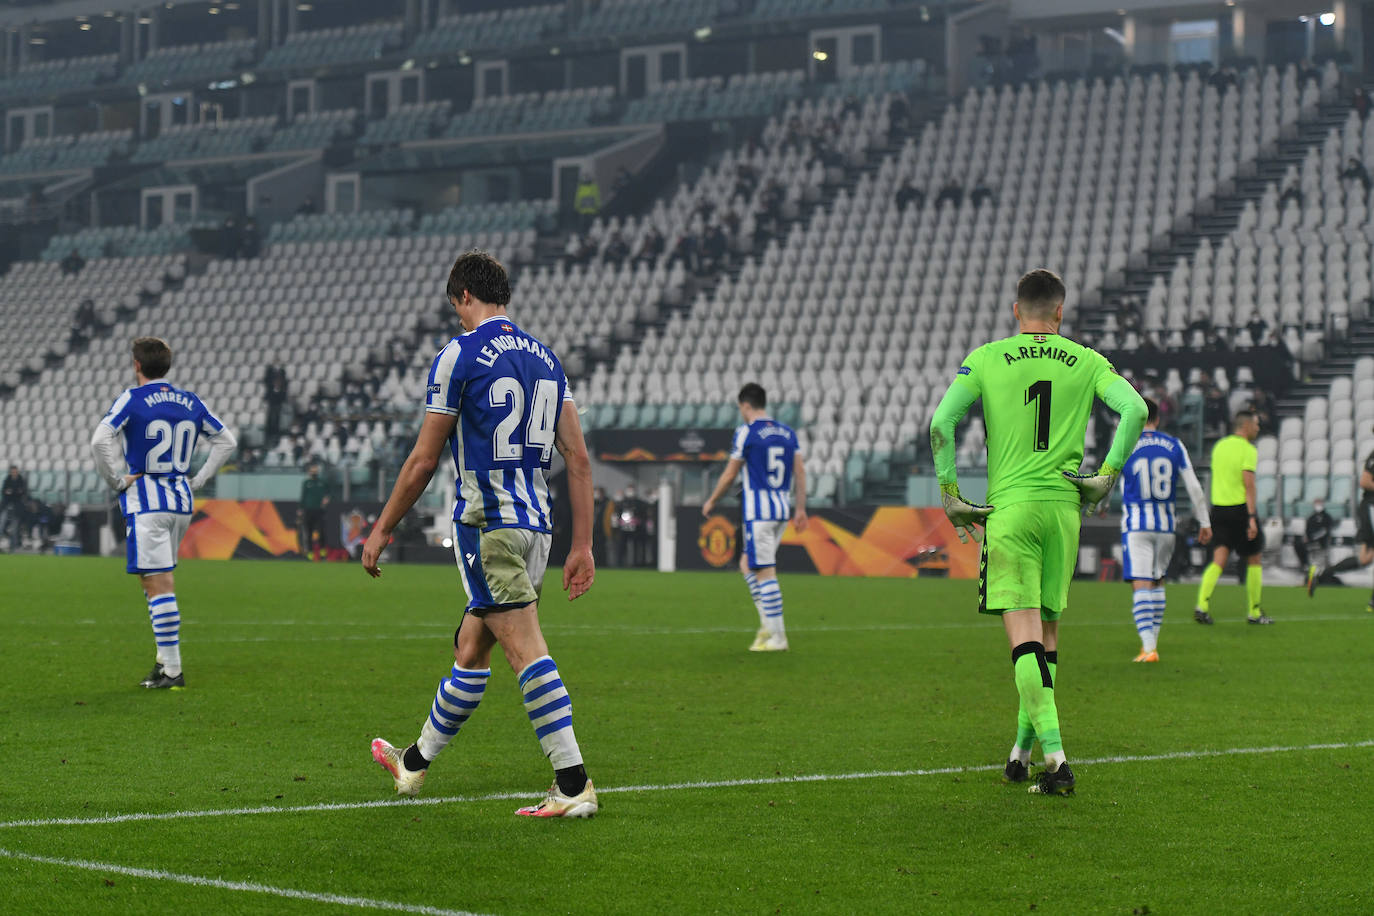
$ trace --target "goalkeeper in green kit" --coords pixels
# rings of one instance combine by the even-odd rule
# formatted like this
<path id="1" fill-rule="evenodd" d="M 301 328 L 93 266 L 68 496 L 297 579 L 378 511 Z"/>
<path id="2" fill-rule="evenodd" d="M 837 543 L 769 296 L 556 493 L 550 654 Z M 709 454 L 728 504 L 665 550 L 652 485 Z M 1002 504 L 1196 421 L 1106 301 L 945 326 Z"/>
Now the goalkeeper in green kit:
<path id="1" fill-rule="evenodd" d="M 1065 760 L 1054 693 L 1057 668 L 1058 621 L 1067 604 L 1068 587 L 1076 565 L 1080 526 L 1079 507 L 1090 513 L 1110 495 L 1122 466 L 1139 438 L 1147 415 L 1145 402 L 1100 353 L 1058 335 L 1066 292 L 1063 281 L 1051 271 L 1037 268 L 1019 279 L 1013 310 L 1022 333 L 975 349 L 964 361 L 931 420 L 931 442 L 945 510 L 961 540 L 978 536 L 976 525 L 985 525 L 979 592 L 979 613 L 1001 615 L 1009 641 L 1020 704 L 1016 740 L 1005 770 L 1005 782 L 1027 781 L 1033 742 L 1040 740 L 1046 769 L 1030 787 L 1031 793 L 1071 795 L 1076 778 Z M 955 465 L 955 430 L 960 420 L 982 396 L 988 460 L 988 506 L 970 504 L 959 494 Z M 1086 428 L 1095 395 L 1121 416 L 1106 462 L 1095 474 L 1080 476 Z"/>

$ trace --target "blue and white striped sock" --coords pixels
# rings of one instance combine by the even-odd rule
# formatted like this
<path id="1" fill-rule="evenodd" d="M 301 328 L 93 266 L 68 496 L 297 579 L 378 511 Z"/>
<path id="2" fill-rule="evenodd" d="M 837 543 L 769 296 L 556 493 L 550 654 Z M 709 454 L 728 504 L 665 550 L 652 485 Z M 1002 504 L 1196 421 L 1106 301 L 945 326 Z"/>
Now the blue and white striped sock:
<path id="1" fill-rule="evenodd" d="M 556 771 L 582 764 L 583 760 L 572 727 L 572 710 L 571 701 L 552 658 L 546 655 L 530 663 L 519 675 L 519 684 L 523 695 L 525 708 L 543 750 Z"/>
<path id="2" fill-rule="evenodd" d="M 433 760 L 456 735 L 462 725 L 477 708 L 483 696 L 491 672 L 490 668 L 478 670 L 464 669 L 455 664 L 447 678 L 440 681 L 428 718 L 424 724 L 416 745 L 420 753 L 428 760 Z"/>
<path id="3" fill-rule="evenodd" d="M 784 635 L 783 617 L 783 601 L 779 581 L 775 578 L 758 580 L 758 599 L 764 625 L 772 635 L 780 637 Z"/>
<path id="4" fill-rule="evenodd" d="M 1162 626 L 1166 605 L 1166 597 L 1164 588 L 1161 586 L 1151 590 L 1153 599 L 1153 627 L 1156 639 Z"/>
<path id="5" fill-rule="evenodd" d="M 156 645 L 156 658 L 168 676 L 174 677 L 182 672 L 179 645 L 180 614 L 175 595 L 168 593 L 148 598 L 148 610 Z"/>
<path id="6" fill-rule="evenodd" d="M 760 626 L 766 629 L 767 623 L 759 593 L 759 581 L 753 572 L 744 573 L 744 578 L 749 590 L 760 619 Z"/>
<path id="7" fill-rule="evenodd" d="M 1134 621 L 1141 639 L 1143 651 L 1154 651 L 1156 646 L 1156 633 L 1154 627 L 1154 605 L 1152 588 L 1132 591 L 1132 608 Z"/>

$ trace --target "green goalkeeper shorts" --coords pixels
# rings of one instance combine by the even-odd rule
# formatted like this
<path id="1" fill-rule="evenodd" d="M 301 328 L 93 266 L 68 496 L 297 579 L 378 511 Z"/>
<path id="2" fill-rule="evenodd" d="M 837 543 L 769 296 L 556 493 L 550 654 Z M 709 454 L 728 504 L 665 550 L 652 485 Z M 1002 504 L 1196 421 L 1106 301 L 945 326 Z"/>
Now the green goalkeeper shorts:
<path id="1" fill-rule="evenodd" d="M 987 519 L 980 571 L 979 612 L 997 615 L 1009 610 L 1040 608 L 1043 620 L 1057 620 L 1067 605 L 1069 584 L 1076 566 L 1080 528 L 1079 504 L 1070 502 L 1036 501 L 997 507 Z"/>

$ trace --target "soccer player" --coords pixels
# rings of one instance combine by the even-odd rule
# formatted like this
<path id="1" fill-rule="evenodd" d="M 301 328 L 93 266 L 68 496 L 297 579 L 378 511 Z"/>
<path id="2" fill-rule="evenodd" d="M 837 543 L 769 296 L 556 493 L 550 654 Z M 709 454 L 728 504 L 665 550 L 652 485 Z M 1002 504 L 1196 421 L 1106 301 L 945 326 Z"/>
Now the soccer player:
<path id="1" fill-rule="evenodd" d="M 978 612 L 1001 616 L 1010 647 L 1020 705 L 1017 734 L 1004 774 L 1007 782 L 1026 781 L 1033 742 L 1040 740 L 1047 770 L 1029 787 L 1033 794 L 1072 794 L 1076 782 L 1063 749 L 1054 691 L 1057 668 L 1057 632 L 1077 558 L 1080 504 L 1090 513 L 1109 496 L 1126 458 L 1139 436 L 1147 413 L 1142 399 L 1101 354 L 1059 335 L 1066 291 L 1062 280 L 1050 270 L 1036 269 L 1019 279 L 1013 311 L 1021 334 L 981 346 L 965 359 L 931 419 L 931 442 L 945 511 L 961 540 L 978 536 L 976 525 L 985 525 Z M 955 468 L 955 433 L 958 422 L 981 396 L 986 428 L 989 506 L 972 505 L 960 495 Z M 1122 416 L 1108 455 L 1097 474 L 1079 477 L 1085 433 L 1095 394 Z"/>
<path id="2" fill-rule="evenodd" d="M 140 337 L 131 342 L 136 385 L 124 391 L 96 427 L 91 439 L 96 466 L 103 479 L 118 493 L 127 533 L 127 573 L 139 575 L 155 640 L 155 665 L 139 686 L 154 689 L 185 688 L 179 640 L 180 614 L 173 583 L 180 542 L 193 515 L 193 495 L 219 468 L 237 445 L 233 433 L 190 391 L 173 386 L 164 379 L 172 364 L 172 353 L 167 343 L 160 338 Z M 186 476 L 199 437 L 208 435 L 211 448 L 203 467 L 189 481 Z"/>
<path id="3" fill-rule="evenodd" d="M 766 392 L 759 384 L 748 383 L 739 391 L 738 405 L 744 424 L 737 428 L 729 461 L 710 497 L 703 504 L 702 515 L 709 518 L 717 503 L 743 470 L 742 490 L 744 545 L 740 566 L 759 615 L 761 625 L 749 650 L 761 652 L 784 651 L 789 648 L 784 625 L 782 596 L 776 573 L 776 550 L 790 518 L 799 532 L 807 528 L 805 470 L 796 435 L 791 428 L 772 419 L 766 411 Z M 795 480 L 795 509 L 792 494 Z"/>
<path id="4" fill-rule="evenodd" d="M 301 556 L 319 562 L 325 542 L 325 509 L 330 504 L 329 484 L 320 477 L 320 464 L 312 462 L 307 469 L 307 477 L 302 483 L 298 516 Z"/>
<path id="5" fill-rule="evenodd" d="M 559 358 L 506 315 L 511 290 L 505 268 L 487 253 L 473 251 L 458 257 L 448 278 L 447 294 L 465 330 L 438 353 L 429 375 L 424 418 L 418 438 L 362 551 L 362 566 L 373 578 L 380 575 L 379 558 L 396 526 L 426 488 L 447 445 L 456 467 L 458 494 L 454 511 L 455 555 L 468 602 L 454 640 L 454 666 L 440 682 L 417 741 L 402 750 L 377 737 L 372 743 L 373 758 L 391 773 L 398 794 L 418 795 L 429 766 L 480 704 L 489 677 L 491 651 L 498 643 L 518 679 L 527 713 L 543 752 L 555 769 L 555 780 L 542 804 L 520 808 L 516 814 L 541 817 L 591 817 L 599 806 L 573 731 L 571 701 L 539 627 L 537 605 L 550 547 L 552 508 L 545 477 L 555 447 L 565 459 L 572 518 L 572 541 L 562 580 L 571 601 L 587 592 L 594 579 L 591 539 L 593 497 L 590 464 L 575 406 Z"/>
<path id="6" fill-rule="evenodd" d="M 1175 545 L 1177 482 L 1183 480 L 1200 526 L 1198 542 L 1206 545 L 1212 533 L 1203 490 L 1195 474 L 1185 447 L 1176 437 L 1158 431 L 1159 411 L 1157 403 L 1146 397 L 1147 415 L 1144 432 L 1127 460 L 1121 477 L 1123 502 L 1122 535 L 1125 580 L 1131 583 L 1133 593 L 1132 612 L 1143 647 L 1133 662 L 1158 662 L 1157 641 L 1165 610 L 1164 574 L 1172 558 Z"/>
<path id="7" fill-rule="evenodd" d="M 1256 489 L 1257 450 L 1254 444 L 1260 428 L 1257 416 L 1252 410 L 1242 410 L 1234 416 L 1232 434 L 1217 441 L 1211 454 L 1211 518 L 1214 524 L 1214 549 L 1212 561 L 1203 572 L 1193 618 L 1199 623 L 1211 626 L 1210 600 L 1232 551 L 1246 560 L 1245 582 L 1248 606 L 1248 624 L 1269 625 L 1275 621 L 1261 610 L 1262 582 L 1261 553 L 1264 545 L 1263 536 L 1258 525 Z"/>
<path id="8" fill-rule="evenodd" d="M 1311 598 L 1321 576 L 1348 571 L 1374 563 L 1374 450 L 1367 457 L 1361 472 L 1358 483 L 1361 493 L 1361 498 L 1357 508 L 1356 517 L 1357 530 L 1355 539 L 1359 548 L 1358 557 L 1347 557 L 1319 574 L 1309 570 L 1308 593 Z M 1374 613 L 1374 594 L 1372 594 L 1366 610 Z"/>

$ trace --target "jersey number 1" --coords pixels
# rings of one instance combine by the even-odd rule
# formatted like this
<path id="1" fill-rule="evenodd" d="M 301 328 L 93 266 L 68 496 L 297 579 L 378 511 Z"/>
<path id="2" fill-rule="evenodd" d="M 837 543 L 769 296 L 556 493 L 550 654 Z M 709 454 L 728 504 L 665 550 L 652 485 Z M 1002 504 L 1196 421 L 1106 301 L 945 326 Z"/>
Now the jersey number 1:
<path id="1" fill-rule="evenodd" d="M 1048 451 L 1049 445 L 1052 387 L 1052 383 L 1046 379 L 1034 383 L 1027 388 L 1025 404 L 1029 405 L 1034 403 L 1036 407 L 1033 451 Z"/>

